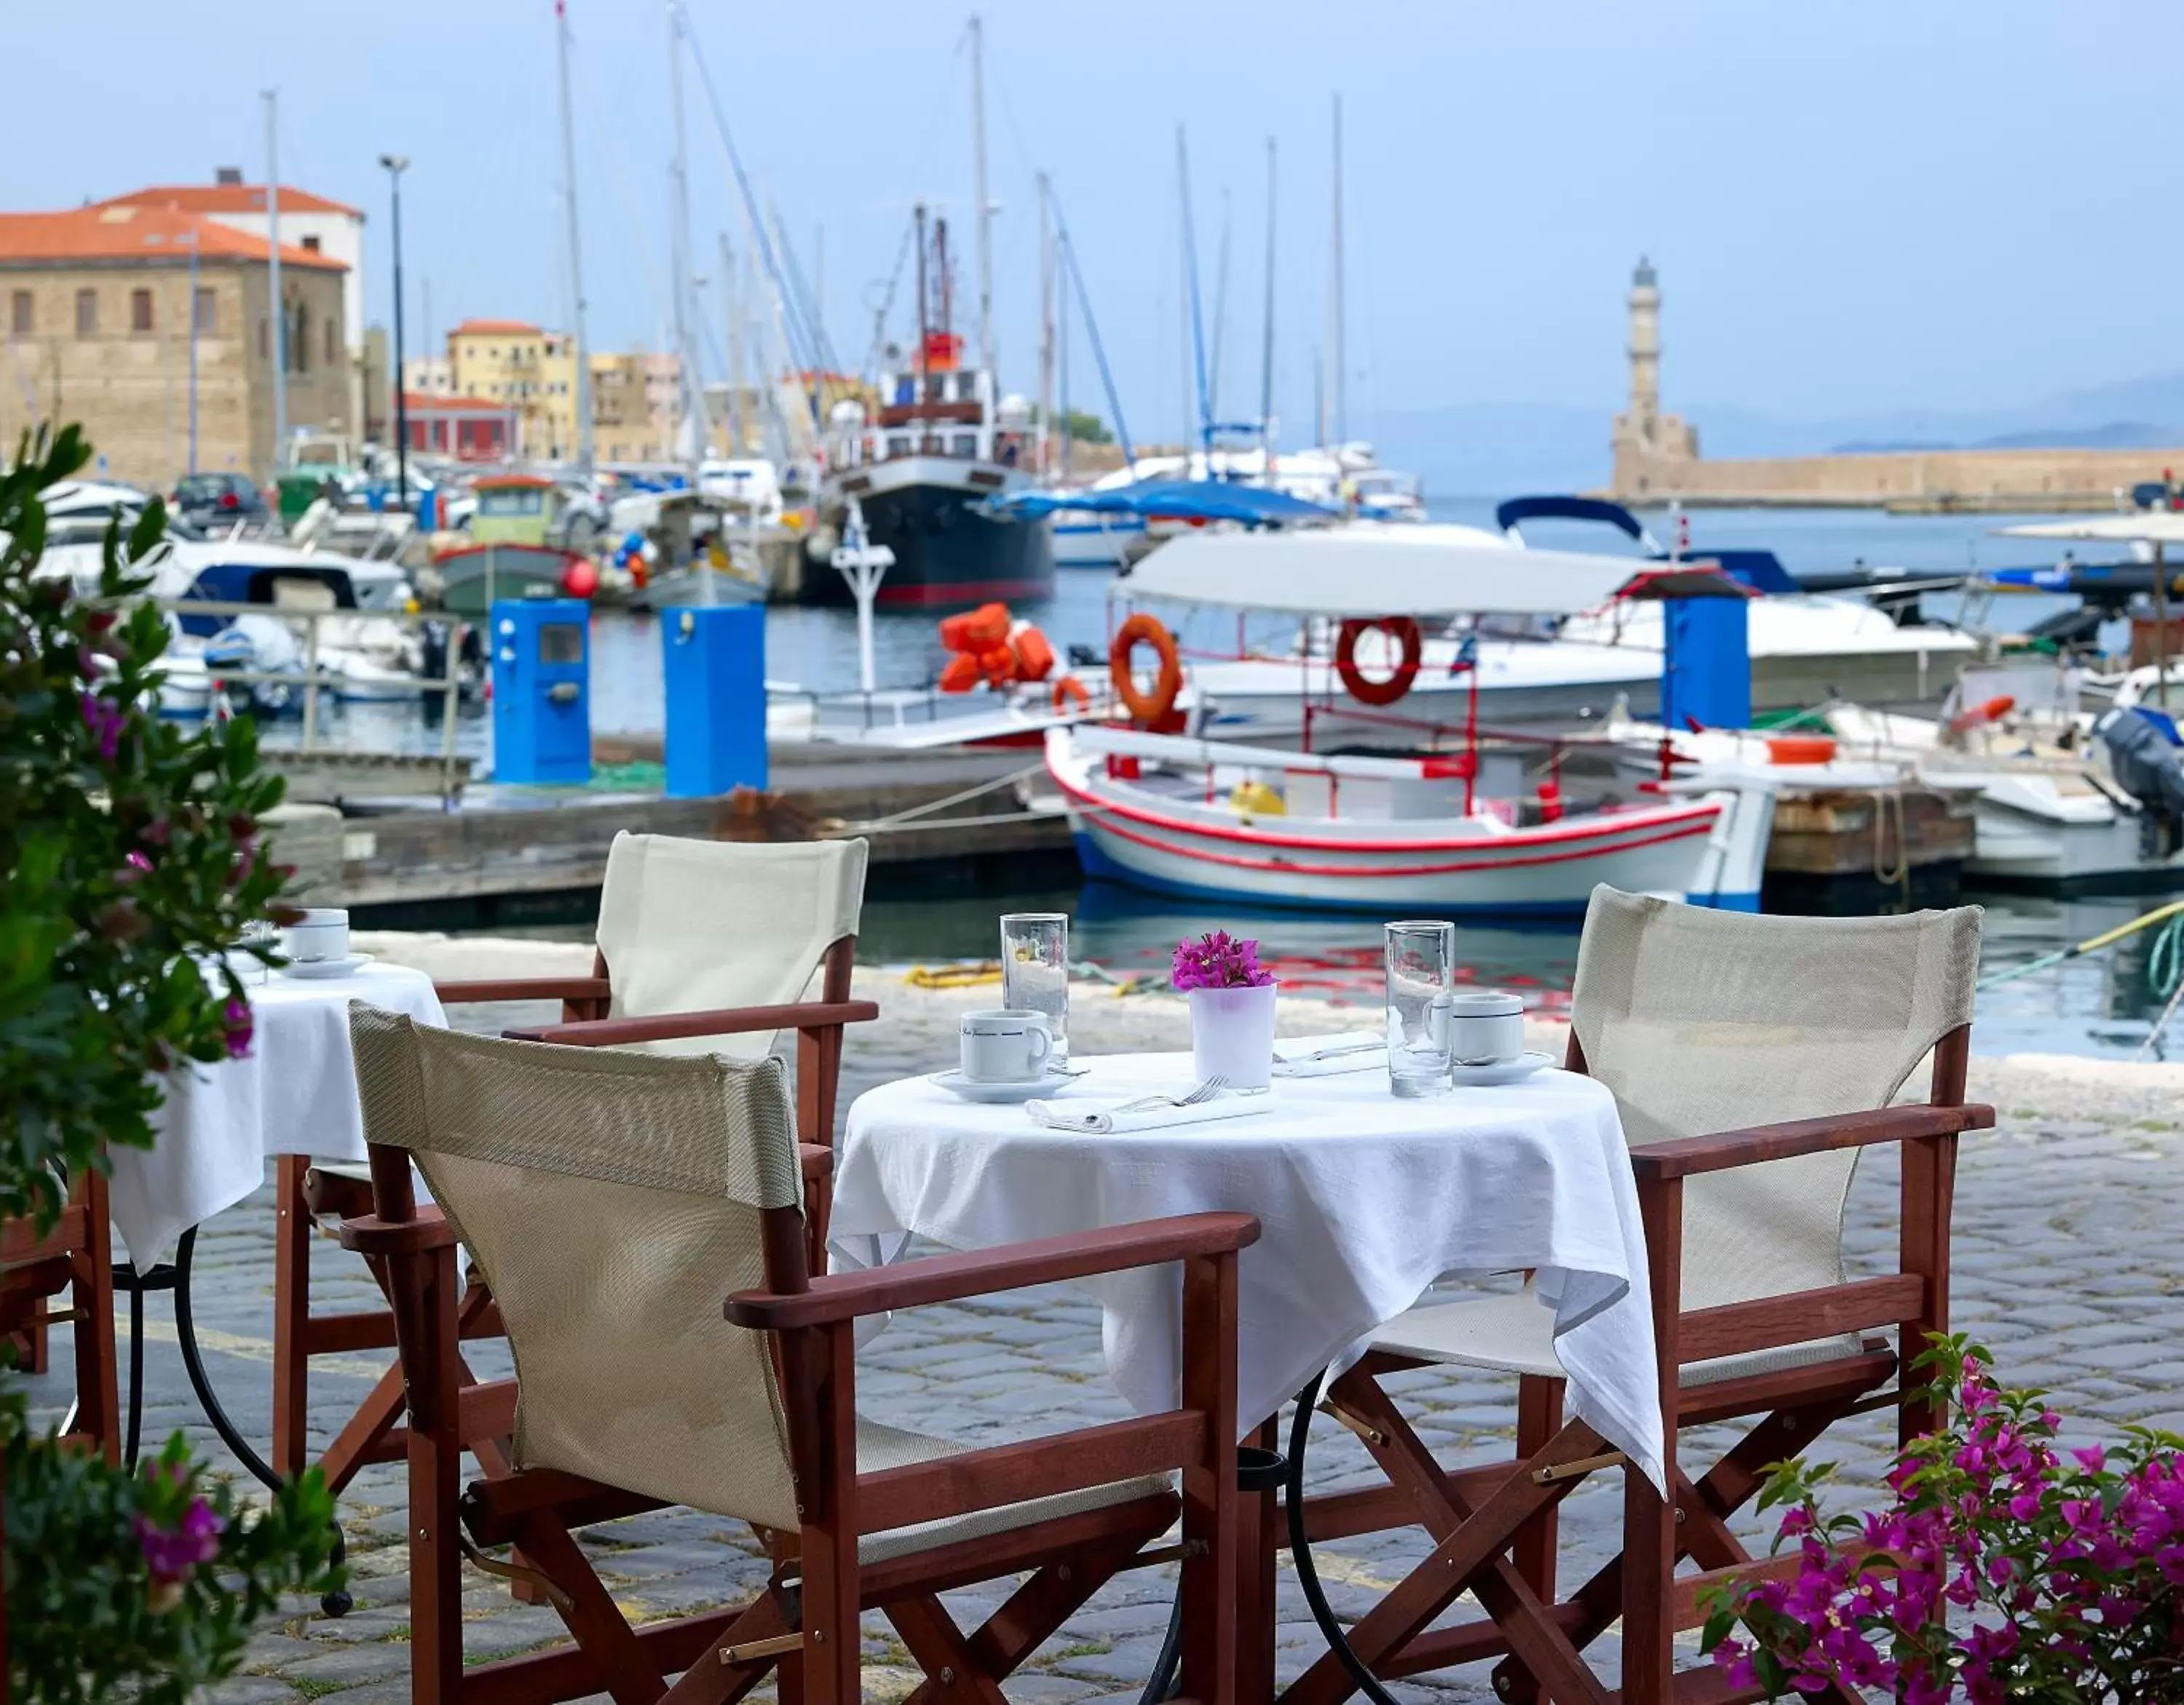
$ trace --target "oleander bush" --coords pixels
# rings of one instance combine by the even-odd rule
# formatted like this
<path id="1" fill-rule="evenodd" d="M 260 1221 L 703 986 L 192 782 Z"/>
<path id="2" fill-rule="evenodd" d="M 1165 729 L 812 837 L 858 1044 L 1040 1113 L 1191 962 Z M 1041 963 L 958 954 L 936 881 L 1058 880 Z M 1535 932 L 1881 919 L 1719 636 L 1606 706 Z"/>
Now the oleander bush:
<path id="1" fill-rule="evenodd" d="M 164 512 L 156 499 L 127 535 L 109 527 L 95 589 L 40 570 L 47 531 L 39 493 L 81 471 L 91 454 L 78 428 L 26 435 L 0 476 L 0 1215 L 49 1229 L 74 1179 L 104 1165 L 109 1147 L 149 1147 L 166 1075 L 248 1052 L 252 1034 L 248 993 L 226 958 L 251 922 L 270 916 L 286 875 L 265 856 L 259 820 L 281 797 L 281 780 L 261 771 L 250 724 L 210 720 L 188 730 L 157 716 L 154 692 L 170 633 L 162 615 L 141 599 L 163 544 Z M 180 1434 L 131 1474 L 34 1429 L 19 1379 L 0 1384 L 0 1591 L 8 1697 L 41 1705 L 128 1697 L 167 1705 L 236 1669 L 251 1630 L 287 1593 L 333 1588 L 332 1502 L 315 1470 L 254 1507 L 191 1459 Z"/>

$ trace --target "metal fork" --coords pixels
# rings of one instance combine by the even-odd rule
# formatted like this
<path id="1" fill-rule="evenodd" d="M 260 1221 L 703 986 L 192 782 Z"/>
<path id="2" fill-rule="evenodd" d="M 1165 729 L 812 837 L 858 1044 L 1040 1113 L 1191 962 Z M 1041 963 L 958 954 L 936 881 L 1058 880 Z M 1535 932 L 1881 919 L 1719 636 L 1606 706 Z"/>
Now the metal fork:
<path id="1" fill-rule="evenodd" d="M 1214 1098 L 1227 1089 L 1228 1081 L 1224 1076 L 1217 1074 L 1208 1078 L 1182 1097 L 1157 1095 L 1147 1095 L 1108 1110 L 1109 1116 L 1144 1110 L 1160 1106 L 1167 1106 L 1180 1108 L 1200 1105 Z"/>

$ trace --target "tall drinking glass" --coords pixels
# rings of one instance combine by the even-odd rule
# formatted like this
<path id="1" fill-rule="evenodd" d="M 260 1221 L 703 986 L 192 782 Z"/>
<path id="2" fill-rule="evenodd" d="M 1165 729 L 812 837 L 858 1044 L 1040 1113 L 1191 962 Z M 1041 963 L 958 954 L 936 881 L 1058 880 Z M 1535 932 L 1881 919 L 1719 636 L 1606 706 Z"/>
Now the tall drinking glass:
<path id="1" fill-rule="evenodd" d="M 1454 983 L 1454 925 L 1446 921 L 1404 921 L 1385 925 L 1386 1008 L 1389 1072 L 1391 1092 L 1398 1097 L 1429 1097 L 1449 1090 L 1452 1083 L 1448 1022 Z"/>
<path id="2" fill-rule="evenodd" d="M 1053 1041 L 1051 1061 L 1058 1065 L 1067 1061 L 1068 945 L 1069 917 L 1061 913 L 1006 914 L 1000 918 L 1003 1004 L 1010 1009 L 1038 1012 L 1045 1017 Z"/>

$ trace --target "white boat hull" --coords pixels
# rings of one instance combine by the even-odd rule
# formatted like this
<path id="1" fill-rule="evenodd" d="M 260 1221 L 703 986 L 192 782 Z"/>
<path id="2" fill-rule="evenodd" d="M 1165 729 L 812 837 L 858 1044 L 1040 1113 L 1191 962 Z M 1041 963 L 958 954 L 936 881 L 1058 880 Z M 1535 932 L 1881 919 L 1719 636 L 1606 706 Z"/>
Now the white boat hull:
<path id="1" fill-rule="evenodd" d="M 1248 815 L 1219 805 L 1165 795 L 1110 775 L 1090 741 L 1059 729 L 1047 737 L 1048 771 L 1062 794 L 1085 874 L 1177 896 L 1274 907 L 1532 917 L 1579 915 L 1596 883 L 1727 909 L 1756 911 L 1773 807 L 1771 790 L 1762 784 L 1524 827 L 1509 827 L 1485 814 L 1381 821 Z M 1268 772 L 1280 770 L 1279 756 L 1269 753 Z"/>

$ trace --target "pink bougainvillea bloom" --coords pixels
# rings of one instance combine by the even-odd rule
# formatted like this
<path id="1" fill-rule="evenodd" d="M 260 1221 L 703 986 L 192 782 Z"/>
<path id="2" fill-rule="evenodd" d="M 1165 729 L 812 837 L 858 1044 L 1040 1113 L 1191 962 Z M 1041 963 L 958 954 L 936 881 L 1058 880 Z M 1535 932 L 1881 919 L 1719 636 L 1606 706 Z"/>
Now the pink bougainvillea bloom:
<path id="1" fill-rule="evenodd" d="M 139 1545 L 155 1583 L 164 1585 L 186 1580 L 197 1566 L 212 1562 L 218 1556 L 220 1538 L 226 1524 L 204 1497 L 194 1496 L 177 1529 L 161 1529 L 140 1514 L 134 1522 Z"/>

